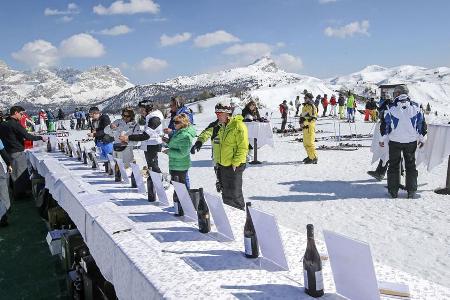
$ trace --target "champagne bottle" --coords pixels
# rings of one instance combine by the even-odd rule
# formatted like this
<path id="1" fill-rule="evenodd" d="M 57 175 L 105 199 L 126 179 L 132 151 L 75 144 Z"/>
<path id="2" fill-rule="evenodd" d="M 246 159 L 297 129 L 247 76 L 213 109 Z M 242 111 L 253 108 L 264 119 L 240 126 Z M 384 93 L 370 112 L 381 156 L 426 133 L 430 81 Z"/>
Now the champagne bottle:
<path id="1" fill-rule="evenodd" d="M 83 164 L 87 165 L 88 164 L 87 160 L 87 156 L 86 151 L 84 148 L 83 155 Z"/>
<path id="2" fill-rule="evenodd" d="M 92 164 L 92 169 L 97 169 L 98 165 L 97 167 L 97 160 L 95 158 L 95 153 L 91 152 L 90 151 L 90 156 Z"/>
<path id="3" fill-rule="evenodd" d="M 324 295 L 323 279 L 322 272 L 322 265 L 319 253 L 316 247 L 314 239 L 314 228 L 312 224 L 307 224 L 307 247 L 303 259 L 304 281 L 305 293 L 315 298 L 320 297 Z"/>
<path id="4" fill-rule="evenodd" d="M 103 164 L 105 173 L 109 174 L 107 173 L 109 173 L 109 160 L 105 161 Z"/>
<path id="5" fill-rule="evenodd" d="M 131 176 L 131 180 L 130 178 L 131 184 L 131 188 L 137 188 L 136 180 L 135 179 L 134 173 L 132 170 Z"/>
<path id="6" fill-rule="evenodd" d="M 211 231 L 210 212 L 204 196 L 203 189 L 204 188 L 199 188 L 199 192 L 200 196 L 197 213 L 199 230 L 202 233 L 207 233 Z"/>
<path id="7" fill-rule="evenodd" d="M 175 191 L 174 190 L 173 195 L 174 211 L 175 211 L 174 215 L 177 216 L 184 216 L 184 212 L 182 208 L 181 204 Z M 179 182 L 179 178 L 178 176 L 174 176 L 173 179 L 173 181 Z"/>
<path id="8" fill-rule="evenodd" d="M 256 232 L 253 224 L 249 210 L 249 207 L 251 207 L 251 202 L 247 202 L 246 205 L 246 220 L 244 228 L 244 236 L 245 256 L 248 258 L 257 258 L 259 255 L 259 250 Z"/>
<path id="9" fill-rule="evenodd" d="M 68 151 L 69 157 L 73 157 L 73 154 L 72 149 L 68 140 L 67 138 L 67 141 Z"/>
<path id="10" fill-rule="evenodd" d="M 77 144 L 78 145 L 77 152 L 78 160 L 81 161 L 82 159 L 82 153 L 80 153 L 81 149 L 81 144 L 79 140 Z"/>
<path id="11" fill-rule="evenodd" d="M 118 164 L 116 161 L 115 166 L 115 182 L 120 182 L 122 181 L 120 169 Z"/>
<path id="12" fill-rule="evenodd" d="M 66 139 L 65 148 L 65 153 L 67 157 L 69 154 L 69 146 L 68 139 Z"/>
<path id="13" fill-rule="evenodd" d="M 149 168 L 148 173 L 147 182 L 148 198 L 148 202 L 155 202 L 156 200 L 156 199 L 153 182 L 150 175 L 151 168 Z"/>
<path id="14" fill-rule="evenodd" d="M 52 146 L 50 141 L 50 137 L 48 137 L 47 146 L 47 152 L 52 152 Z"/>

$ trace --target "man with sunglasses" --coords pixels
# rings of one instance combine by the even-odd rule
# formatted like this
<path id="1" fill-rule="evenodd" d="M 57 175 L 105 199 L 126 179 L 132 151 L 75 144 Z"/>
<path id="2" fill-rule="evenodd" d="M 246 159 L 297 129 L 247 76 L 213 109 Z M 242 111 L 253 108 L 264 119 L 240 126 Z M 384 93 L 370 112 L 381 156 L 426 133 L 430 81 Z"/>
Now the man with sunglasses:
<path id="1" fill-rule="evenodd" d="M 222 194 L 223 202 L 226 204 L 242 210 L 246 209 L 242 189 L 243 180 L 242 179 L 246 164 L 248 149 L 248 131 L 247 127 L 243 122 L 243 116 L 239 115 L 232 117 L 233 109 L 228 101 L 221 101 L 215 107 L 215 111 L 219 125 L 219 129 L 212 142 L 213 150 L 214 153 L 213 158 L 218 168 L 218 172 L 222 189 Z"/>
<path id="2" fill-rule="evenodd" d="M 89 109 L 89 114 L 92 120 L 91 127 L 91 132 L 87 134 L 90 137 L 94 137 L 95 145 L 101 150 L 100 159 L 107 160 L 107 154 L 112 154 L 113 148 L 113 144 L 114 138 L 104 132 L 105 128 L 111 123 L 108 115 L 100 113 L 99 108 L 94 106 Z"/>
<path id="3" fill-rule="evenodd" d="M 7 121 L 0 124 L 0 138 L 4 144 L 4 148 L 11 158 L 11 166 L 12 170 L 11 174 L 12 190 L 14 198 L 18 198 L 26 195 L 27 191 L 31 191 L 31 183 L 28 172 L 27 159 L 24 149 L 24 140 L 38 141 L 42 140 L 46 142 L 48 140 L 43 137 L 30 134 L 26 130 L 20 123 L 25 110 L 22 106 L 12 106 L 10 109 L 10 119 Z"/>
<path id="4" fill-rule="evenodd" d="M 418 104 L 410 100 L 407 87 L 404 85 L 400 85 L 394 88 L 394 102 L 389 104 L 381 123 L 380 129 L 381 135 L 379 145 L 383 148 L 387 142 L 389 146 L 389 165 L 387 173 L 388 191 L 392 198 L 397 198 L 400 184 L 400 170 L 401 154 L 403 154 L 405 164 L 406 178 L 405 186 L 408 194 L 408 198 L 414 198 L 417 188 L 417 183 L 418 171 L 416 170 L 415 153 L 417 146 L 420 148 L 424 145 L 427 128 L 423 113 Z"/>

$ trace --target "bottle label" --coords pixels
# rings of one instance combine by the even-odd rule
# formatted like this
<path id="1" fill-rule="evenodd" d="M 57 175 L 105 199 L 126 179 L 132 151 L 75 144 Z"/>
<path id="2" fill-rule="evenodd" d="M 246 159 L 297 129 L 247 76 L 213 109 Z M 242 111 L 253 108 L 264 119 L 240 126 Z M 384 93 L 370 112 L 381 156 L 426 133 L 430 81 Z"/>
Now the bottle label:
<path id="1" fill-rule="evenodd" d="M 316 287 L 316 291 L 318 291 L 323 290 L 324 286 L 323 281 L 323 276 L 322 271 L 319 271 L 315 272 Z"/>
<path id="2" fill-rule="evenodd" d="M 66 256 L 65 249 L 64 245 L 61 249 L 61 255 L 64 260 Z"/>
<path id="3" fill-rule="evenodd" d="M 253 255 L 252 250 L 252 240 L 253 239 L 244 237 L 245 254 L 249 255 Z"/>
<path id="4" fill-rule="evenodd" d="M 174 208 L 175 214 L 179 214 L 178 202 L 174 202 Z"/>
<path id="5" fill-rule="evenodd" d="M 304 285 L 305 289 L 309 289 L 308 277 L 308 273 L 305 269 L 304 272 Z"/>

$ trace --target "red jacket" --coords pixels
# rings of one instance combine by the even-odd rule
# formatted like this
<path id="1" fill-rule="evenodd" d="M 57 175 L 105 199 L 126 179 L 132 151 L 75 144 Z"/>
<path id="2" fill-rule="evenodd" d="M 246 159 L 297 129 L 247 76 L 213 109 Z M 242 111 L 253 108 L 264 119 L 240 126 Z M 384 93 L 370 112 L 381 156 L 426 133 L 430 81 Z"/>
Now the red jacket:
<path id="1" fill-rule="evenodd" d="M 335 96 L 332 96 L 330 100 L 330 104 L 332 105 L 336 105 L 337 103 Z"/>
<path id="2" fill-rule="evenodd" d="M 328 105 L 328 99 L 324 97 L 325 98 L 322 98 L 321 102 L 324 107 L 327 107 Z"/>

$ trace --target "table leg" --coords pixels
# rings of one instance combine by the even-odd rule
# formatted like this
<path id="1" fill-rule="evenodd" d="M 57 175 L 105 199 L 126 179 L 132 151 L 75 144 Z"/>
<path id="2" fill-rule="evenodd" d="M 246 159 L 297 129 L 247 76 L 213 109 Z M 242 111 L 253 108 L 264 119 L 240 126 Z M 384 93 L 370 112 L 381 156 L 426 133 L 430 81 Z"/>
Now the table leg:
<path id="1" fill-rule="evenodd" d="M 253 145 L 254 149 L 253 148 L 254 152 L 254 157 L 253 161 L 249 162 L 249 164 L 261 164 L 261 162 L 257 160 L 257 138 L 254 138 L 254 147 Z"/>
<path id="2" fill-rule="evenodd" d="M 448 162 L 447 175 L 446 182 L 446 186 L 445 188 L 437 189 L 436 188 L 435 193 L 445 195 L 450 195 L 450 154 L 449 156 Z"/>

